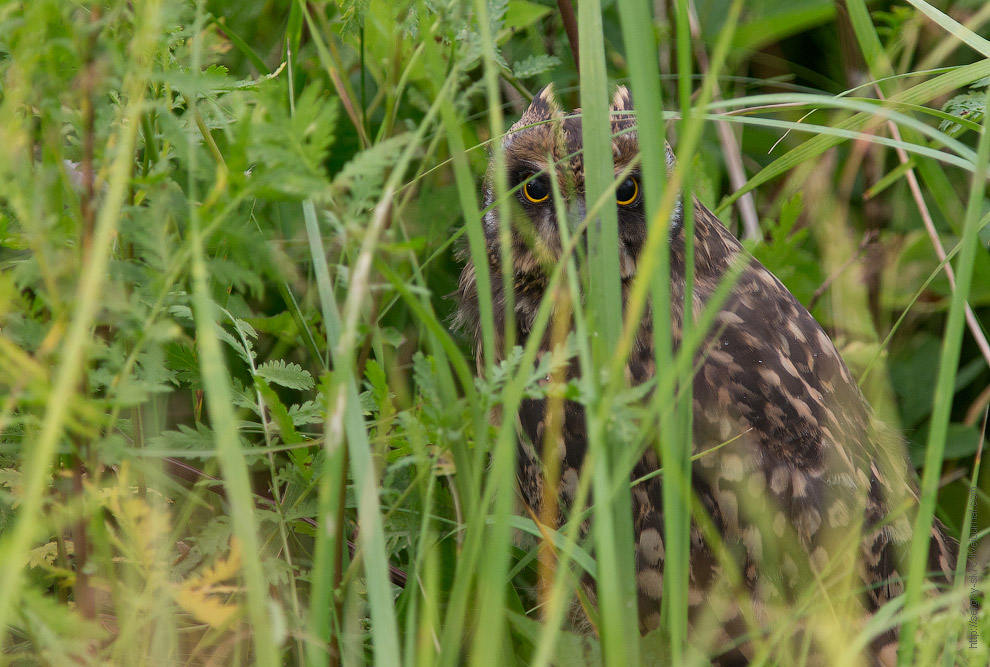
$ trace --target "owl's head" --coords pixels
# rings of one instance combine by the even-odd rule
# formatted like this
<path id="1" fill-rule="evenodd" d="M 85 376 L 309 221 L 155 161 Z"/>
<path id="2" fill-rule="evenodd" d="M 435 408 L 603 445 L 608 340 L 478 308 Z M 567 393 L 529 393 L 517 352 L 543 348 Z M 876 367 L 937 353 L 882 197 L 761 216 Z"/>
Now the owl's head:
<path id="1" fill-rule="evenodd" d="M 517 274 L 542 273 L 559 257 L 561 249 L 557 210 L 565 210 L 567 219 L 563 223 L 572 231 L 578 229 L 586 214 L 582 120 L 580 109 L 566 114 L 554 99 L 552 86 L 547 86 L 538 93 L 529 107 L 502 140 L 508 187 L 512 192 L 510 205 L 504 209 L 511 211 L 511 224 L 513 261 Z M 623 85 L 616 90 L 610 106 L 613 164 L 617 180 L 615 203 L 618 213 L 621 274 L 624 280 L 634 276 L 636 260 L 646 237 L 646 220 L 644 202 L 644 186 L 639 165 L 639 141 L 630 93 Z M 497 256 L 500 207 L 491 205 L 496 200 L 493 163 L 489 169 L 484 190 L 485 204 L 489 209 L 485 216 L 485 233 L 492 256 Z M 564 206 L 554 201 L 551 178 L 556 179 Z M 679 205 L 670 224 L 676 229 L 680 212 Z M 667 148 L 668 165 L 672 164 L 673 156 Z"/>

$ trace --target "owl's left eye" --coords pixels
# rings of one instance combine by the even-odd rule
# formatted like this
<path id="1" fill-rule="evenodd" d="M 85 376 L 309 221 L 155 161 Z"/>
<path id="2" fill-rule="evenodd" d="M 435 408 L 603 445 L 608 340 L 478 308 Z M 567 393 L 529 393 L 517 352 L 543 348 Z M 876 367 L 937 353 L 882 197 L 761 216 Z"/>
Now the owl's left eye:
<path id="1" fill-rule="evenodd" d="M 623 182 L 619 184 L 616 190 L 616 201 L 621 206 L 628 206 L 634 204 L 638 200 L 639 194 L 639 187 L 637 179 L 631 176 L 626 178 Z"/>
<path id="2" fill-rule="evenodd" d="M 523 192 L 526 199 L 532 203 L 541 203 L 547 201 L 550 195 L 550 187 L 544 177 L 538 177 L 528 181 L 523 187 Z"/>

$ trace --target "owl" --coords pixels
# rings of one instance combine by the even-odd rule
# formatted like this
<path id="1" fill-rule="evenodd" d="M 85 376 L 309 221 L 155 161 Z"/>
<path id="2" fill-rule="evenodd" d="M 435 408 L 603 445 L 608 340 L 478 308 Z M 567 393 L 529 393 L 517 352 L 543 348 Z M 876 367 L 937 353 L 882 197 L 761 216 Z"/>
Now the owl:
<path id="1" fill-rule="evenodd" d="M 719 538 L 713 541 L 695 518 L 690 528 L 689 615 L 692 643 L 717 664 L 746 664 L 758 650 L 784 664 L 807 658 L 809 663 L 834 664 L 836 645 L 835 623 L 859 625 L 902 591 L 917 488 L 899 437 L 879 422 L 827 334 L 784 285 L 746 251 L 719 220 L 696 199 L 682 193 L 669 221 L 671 312 L 668 324 L 675 346 L 680 346 L 685 298 L 692 300 L 697 315 L 736 264 L 744 267 L 694 356 L 691 491 Z M 585 212 L 581 115 L 561 111 L 550 87 L 543 89 L 502 140 L 511 203 L 497 207 L 492 165 L 484 186 L 484 227 L 494 307 L 497 355 L 504 356 L 505 298 L 499 234 L 504 223 L 510 229 L 512 309 L 515 342 L 527 341 L 551 271 L 562 250 L 556 211 L 576 216 L 567 226 L 574 230 Z M 519 409 L 518 483 L 523 502 L 538 516 L 557 525 L 566 520 L 588 444 L 582 404 L 565 400 L 555 429 L 548 429 L 550 398 L 525 399 Z M 647 446 L 631 474 L 631 489 L 640 632 L 647 633 L 659 626 L 664 562 L 664 517 L 658 456 Z M 636 164 L 639 147 L 630 93 L 620 86 L 611 104 L 613 163 L 617 176 L 633 165 L 615 189 L 624 304 L 648 233 L 642 193 L 660 184 L 644 182 Z M 459 279 L 455 321 L 481 356 L 481 335 L 475 267 L 468 261 Z M 643 315 L 625 373 L 632 385 L 644 384 L 656 375 L 650 311 Z M 932 530 L 928 569 L 934 582 L 948 583 L 958 547 L 937 521 Z M 890 629 L 876 637 L 859 658 L 863 664 L 892 664 L 896 656 L 897 630 Z M 694 292 L 686 295 L 684 206 L 694 207 Z M 781 639 L 781 621 L 808 620 Z M 566 371 L 570 377 L 591 373 L 574 359 Z M 550 352 L 557 339 L 547 333 L 540 342 L 541 351 Z M 555 206 L 551 178 L 557 179 L 564 206 Z M 500 220 L 500 211 L 510 212 L 511 220 Z M 675 163 L 667 146 L 668 169 Z M 557 507 L 547 513 L 548 497 Z"/>

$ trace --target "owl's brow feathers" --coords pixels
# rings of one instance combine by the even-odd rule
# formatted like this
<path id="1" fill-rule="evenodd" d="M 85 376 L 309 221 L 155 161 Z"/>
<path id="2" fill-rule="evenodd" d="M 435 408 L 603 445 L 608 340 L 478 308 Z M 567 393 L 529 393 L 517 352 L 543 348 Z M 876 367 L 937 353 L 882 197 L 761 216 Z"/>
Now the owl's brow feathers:
<path id="1" fill-rule="evenodd" d="M 512 147 L 515 161 L 524 165 L 545 165 L 548 155 L 556 162 L 567 160 L 569 168 L 583 186 L 583 161 L 581 108 L 566 114 L 555 99 L 553 83 L 539 90 L 530 105 L 517 122 L 512 125 L 502 140 L 503 150 Z M 636 159 L 638 152 L 638 139 L 636 129 L 636 120 L 631 94 L 625 86 L 618 86 L 610 107 L 612 131 L 613 157 L 617 173 Z M 544 123 L 553 125 L 553 131 L 529 131 Z"/>

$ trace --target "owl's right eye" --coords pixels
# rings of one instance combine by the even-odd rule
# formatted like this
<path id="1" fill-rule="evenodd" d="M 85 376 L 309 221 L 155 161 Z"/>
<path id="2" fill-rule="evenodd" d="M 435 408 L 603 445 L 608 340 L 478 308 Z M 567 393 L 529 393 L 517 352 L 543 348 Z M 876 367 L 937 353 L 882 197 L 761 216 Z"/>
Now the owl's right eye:
<path id="1" fill-rule="evenodd" d="M 629 176 L 623 182 L 619 184 L 616 190 L 616 197 L 617 203 L 621 206 L 628 206 L 634 204 L 638 201 L 639 193 L 639 184 L 635 177 Z"/>
<path id="2" fill-rule="evenodd" d="M 548 183 L 542 176 L 528 181 L 523 187 L 523 193 L 526 199 L 532 203 L 541 203 L 547 201 L 550 195 L 550 188 Z"/>

